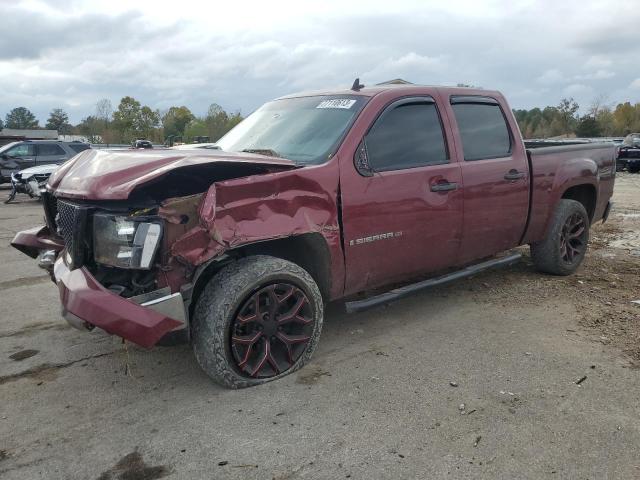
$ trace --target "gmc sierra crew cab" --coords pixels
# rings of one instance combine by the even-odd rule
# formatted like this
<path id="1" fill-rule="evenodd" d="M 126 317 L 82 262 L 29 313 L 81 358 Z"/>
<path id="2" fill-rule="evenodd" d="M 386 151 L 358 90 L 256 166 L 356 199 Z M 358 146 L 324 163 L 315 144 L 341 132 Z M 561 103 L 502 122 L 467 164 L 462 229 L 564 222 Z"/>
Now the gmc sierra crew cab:
<path id="1" fill-rule="evenodd" d="M 591 144 L 527 149 L 507 102 L 499 92 L 480 89 L 412 86 L 362 87 L 357 81 L 351 90 L 297 94 L 268 102 L 223 137 L 215 150 L 84 151 L 52 174 L 42 199 L 47 224 L 17 234 L 11 245 L 38 260 L 51 274 L 59 290 L 63 316 L 75 327 L 90 330 L 96 327 L 147 348 L 181 334 L 190 340 L 198 363 L 215 381 L 234 389 L 270 381 L 297 370 L 309 360 L 319 340 L 325 303 L 344 298 L 349 311 L 389 302 L 410 293 L 492 267 L 513 263 L 520 256 L 509 249 L 529 244 L 533 263 L 542 272 L 565 276 L 575 271 L 586 253 L 590 224 L 607 218 L 615 177 L 615 153 L 613 144 Z"/>

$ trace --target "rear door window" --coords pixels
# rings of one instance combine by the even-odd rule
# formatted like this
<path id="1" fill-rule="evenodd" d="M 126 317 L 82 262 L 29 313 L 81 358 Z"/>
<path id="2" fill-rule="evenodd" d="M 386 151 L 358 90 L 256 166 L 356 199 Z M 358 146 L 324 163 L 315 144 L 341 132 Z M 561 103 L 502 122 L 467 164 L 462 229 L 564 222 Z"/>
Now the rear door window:
<path id="1" fill-rule="evenodd" d="M 511 138 L 504 114 L 498 104 L 480 103 L 455 103 L 455 99 L 452 99 L 452 104 L 462 141 L 465 161 L 469 161 L 493 158 L 508 157 L 511 153 Z"/>
<path id="2" fill-rule="evenodd" d="M 440 118 L 435 104 L 429 100 L 402 100 L 395 105 L 391 105 L 376 121 L 366 136 L 365 140 L 368 158 L 371 168 L 375 171 L 386 171 L 404 169 L 448 163 L 448 156 Z"/>
<path id="3" fill-rule="evenodd" d="M 66 154 L 64 150 L 60 146 L 56 144 L 39 144 L 38 147 L 38 156 L 65 156 Z"/>

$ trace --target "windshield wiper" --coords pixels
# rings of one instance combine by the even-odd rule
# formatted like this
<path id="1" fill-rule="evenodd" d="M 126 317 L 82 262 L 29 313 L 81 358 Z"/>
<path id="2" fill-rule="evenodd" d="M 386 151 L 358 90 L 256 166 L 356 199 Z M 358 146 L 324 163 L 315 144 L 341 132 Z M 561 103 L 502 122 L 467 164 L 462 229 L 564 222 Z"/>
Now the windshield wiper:
<path id="1" fill-rule="evenodd" d="M 243 149 L 242 152 L 259 154 L 273 157 L 282 158 L 277 152 L 271 149 L 253 148 L 249 148 L 247 149 Z"/>

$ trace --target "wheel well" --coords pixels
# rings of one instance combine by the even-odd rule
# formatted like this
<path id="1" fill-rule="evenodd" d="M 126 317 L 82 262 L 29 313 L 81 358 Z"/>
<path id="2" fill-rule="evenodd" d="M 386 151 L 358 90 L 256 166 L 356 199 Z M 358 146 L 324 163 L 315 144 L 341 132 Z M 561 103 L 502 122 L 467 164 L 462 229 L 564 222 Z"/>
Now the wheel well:
<path id="1" fill-rule="evenodd" d="M 572 187 L 566 190 L 562 196 L 563 199 L 571 199 L 579 202 L 584 206 L 591 221 L 595 212 L 596 200 L 597 196 L 595 186 L 584 184 Z"/>
<path id="2" fill-rule="evenodd" d="M 330 253 L 324 237 L 320 234 L 311 233 L 284 238 L 259 242 L 227 251 L 223 258 L 212 261 L 202 271 L 197 274 L 189 308 L 190 318 L 193 313 L 197 299 L 208 281 L 223 267 L 238 258 L 256 255 L 268 255 L 288 260 L 307 270 L 317 284 L 324 299 L 328 301 L 331 284 Z"/>
<path id="3" fill-rule="evenodd" d="M 330 253 L 326 241 L 320 233 L 309 233 L 285 238 L 259 242 L 242 247 L 229 253 L 237 253 L 242 256 L 261 255 L 269 255 L 291 261 L 308 271 L 317 284 L 324 299 L 328 299 L 331 285 L 331 264 Z"/>

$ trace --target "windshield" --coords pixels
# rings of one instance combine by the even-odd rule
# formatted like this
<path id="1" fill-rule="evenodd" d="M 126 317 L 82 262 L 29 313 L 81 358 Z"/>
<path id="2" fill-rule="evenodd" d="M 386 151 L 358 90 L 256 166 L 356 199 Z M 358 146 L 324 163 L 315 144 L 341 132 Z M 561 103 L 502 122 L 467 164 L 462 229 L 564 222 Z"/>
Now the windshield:
<path id="1" fill-rule="evenodd" d="M 223 151 L 258 153 L 290 159 L 299 164 L 319 164 L 329 159 L 358 113 L 367 101 L 366 97 L 351 95 L 333 95 L 292 98 L 277 100 L 267 103 L 244 120 L 216 143 Z"/>

